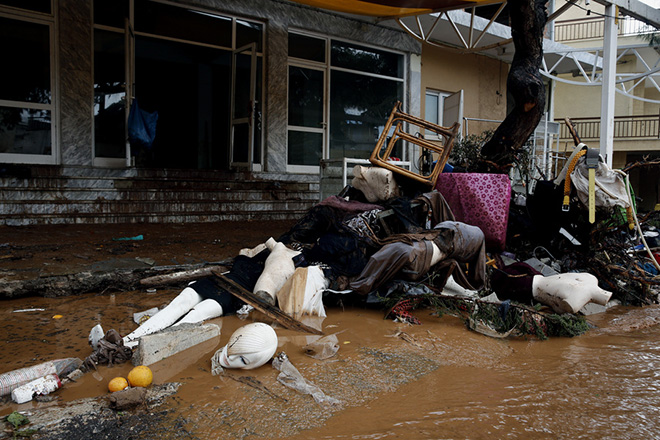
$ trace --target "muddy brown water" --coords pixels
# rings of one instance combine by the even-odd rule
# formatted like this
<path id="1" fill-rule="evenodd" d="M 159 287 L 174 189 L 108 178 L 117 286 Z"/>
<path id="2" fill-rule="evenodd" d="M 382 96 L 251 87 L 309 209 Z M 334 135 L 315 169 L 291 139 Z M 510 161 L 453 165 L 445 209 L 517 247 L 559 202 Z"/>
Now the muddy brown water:
<path id="1" fill-rule="evenodd" d="M 269 364 L 253 371 L 228 371 L 232 377 L 253 376 L 276 397 L 225 376 L 211 376 L 210 357 L 225 344 L 233 330 L 247 322 L 232 316 L 211 320 L 223 328 L 220 338 L 153 365 L 155 383 L 182 382 L 177 394 L 165 403 L 195 438 L 203 439 L 226 438 L 367 439 L 402 438 L 609 438 L 626 439 L 657 438 L 660 434 L 660 350 L 658 346 L 660 307 L 620 308 L 590 319 L 598 328 L 580 337 L 546 340 L 496 340 L 468 331 L 458 319 L 449 316 L 435 317 L 428 311 L 417 311 L 422 326 L 409 326 L 383 319 L 381 310 L 329 308 L 323 326 L 326 333 L 338 333 L 340 349 L 336 357 L 320 362 L 301 353 L 310 336 L 277 327 L 281 351 L 285 351 L 304 376 L 321 387 L 325 393 L 342 401 L 342 408 L 328 409 L 280 385 L 275 379 L 277 372 Z M 62 357 L 85 357 L 91 352 L 86 340 L 89 329 L 97 322 L 126 334 L 135 327 L 130 318 L 133 312 L 167 303 L 178 291 L 160 291 L 154 294 L 131 292 L 52 299 L 36 298 L 5 301 L 2 313 L 3 349 L 0 353 L 0 369 L 6 371 Z M 57 391 L 55 402 L 17 405 L 6 401 L 0 408 L 0 416 L 15 410 L 31 410 L 88 397 L 107 395 L 107 381 L 116 376 L 125 376 L 132 366 L 124 364 L 86 374 L 81 380 Z M 413 338 L 407 341 L 395 335 L 401 330 Z M 367 351 L 378 351 L 378 356 L 367 360 Z M 44 311 L 18 311 L 38 307 Z"/>
<path id="2" fill-rule="evenodd" d="M 231 316 L 208 321 L 222 327 L 220 337 L 153 365 L 155 384 L 181 382 L 178 392 L 161 404 L 169 418 L 169 426 L 183 438 L 207 439 L 228 438 L 354 439 L 573 438 L 638 439 L 660 438 L 660 306 L 640 308 L 619 307 L 588 318 L 596 328 L 577 338 L 495 340 L 467 330 L 461 320 L 447 315 L 439 317 L 424 309 L 414 312 L 423 325 L 411 326 L 383 319 L 382 310 L 348 307 L 328 307 L 322 326 L 325 334 L 337 334 L 340 349 L 335 357 L 321 361 L 306 356 L 301 348 L 315 337 L 276 326 L 280 351 L 285 351 L 303 376 L 341 404 L 329 406 L 316 403 L 312 397 L 283 387 L 270 363 L 253 371 L 233 370 L 213 377 L 209 360 L 236 328 L 253 320 L 266 320 L 257 313 L 244 320 Z M 63 298 L 26 298 L 2 301 L 0 308 L 0 373 L 58 358 L 87 356 L 92 352 L 86 341 L 90 328 L 97 323 L 125 334 L 136 328 L 131 314 L 152 307 L 162 307 L 179 293 L 179 289 L 158 289 L 155 293 L 110 291 Z M 2 262 L 5 269 L 53 272 L 121 255 L 163 258 L 158 264 L 184 263 L 225 258 L 234 254 L 240 247 L 257 245 L 264 234 L 276 235 L 277 227 L 253 235 L 197 230 L 194 240 L 181 238 L 187 228 L 146 230 L 131 228 L 110 227 L 88 231 L 64 228 L 55 232 L 65 235 L 47 237 L 37 229 L 21 228 L 20 234 L 36 234 L 30 245 L 17 245 Z M 53 406 L 62 406 L 81 399 L 107 396 L 107 382 L 115 376 L 125 376 L 133 365 L 123 364 L 89 373 L 52 394 L 55 400 L 17 405 L 5 399 L 0 401 L 0 417 L 16 410 L 34 412 Z M 149 242 L 115 244 L 108 237 L 131 236 L 143 232 L 156 235 L 159 248 L 146 252 Z M 11 244 L 18 234 L 10 234 L 0 240 Z"/>

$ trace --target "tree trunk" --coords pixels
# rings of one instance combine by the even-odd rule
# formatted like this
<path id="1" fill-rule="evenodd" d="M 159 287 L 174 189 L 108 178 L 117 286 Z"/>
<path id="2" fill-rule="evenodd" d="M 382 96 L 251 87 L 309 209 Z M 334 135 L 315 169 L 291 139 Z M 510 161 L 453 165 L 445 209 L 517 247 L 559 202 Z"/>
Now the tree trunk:
<path id="1" fill-rule="evenodd" d="M 510 71 L 507 80 L 507 89 L 515 105 L 512 111 L 498 127 L 492 137 L 482 148 L 481 152 L 483 160 L 481 171 L 507 173 L 515 161 L 516 154 L 524 145 L 539 123 L 545 108 L 545 89 L 540 72 L 543 56 L 543 36 L 547 15 L 544 0 L 509 0 L 508 4 L 511 24 L 511 30 L 515 51 Z"/>

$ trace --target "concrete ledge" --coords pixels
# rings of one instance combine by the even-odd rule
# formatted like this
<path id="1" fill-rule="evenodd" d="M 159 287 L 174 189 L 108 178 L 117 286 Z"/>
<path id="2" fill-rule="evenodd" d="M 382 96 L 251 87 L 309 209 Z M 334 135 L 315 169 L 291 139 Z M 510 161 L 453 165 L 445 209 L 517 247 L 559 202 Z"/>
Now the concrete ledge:
<path id="1" fill-rule="evenodd" d="M 214 324 L 182 324 L 182 325 L 169 328 L 161 332 L 140 338 L 139 345 L 132 359 L 133 365 L 150 365 L 167 358 L 187 349 L 209 340 L 220 336 L 221 330 L 219 326 Z"/>

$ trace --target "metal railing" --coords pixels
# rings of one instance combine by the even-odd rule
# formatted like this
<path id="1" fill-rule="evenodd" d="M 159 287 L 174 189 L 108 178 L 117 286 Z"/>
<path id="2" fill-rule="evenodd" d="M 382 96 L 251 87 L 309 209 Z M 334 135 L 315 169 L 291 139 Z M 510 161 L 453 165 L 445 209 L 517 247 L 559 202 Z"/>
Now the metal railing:
<path id="1" fill-rule="evenodd" d="M 581 19 L 565 20 L 555 22 L 554 33 L 554 37 L 556 42 L 570 41 L 574 41 L 597 38 L 602 38 L 604 34 L 604 19 L 600 18 L 591 18 L 587 19 Z M 619 18 L 618 36 L 625 36 L 645 34 L 656 32 L 656 28 L 641 21 L 627 17 L 623 18 Z"/>
<path id="2" fill-rule="evenodd" d="M 660 115 L 641 115 L 637 116 L 614 116 L 614 139 L 620 139 L 624 138 L 633 139 L 660 139 Z M 573 125 L 578 135 L 582 139 L 600 139 L 600 117 L 582 117 L 580 118 L 570 118 Z M 560 139 L 564 140 L 573 139 L 563 119 L 556 119 L 555 121 L 560 123 Z"/>

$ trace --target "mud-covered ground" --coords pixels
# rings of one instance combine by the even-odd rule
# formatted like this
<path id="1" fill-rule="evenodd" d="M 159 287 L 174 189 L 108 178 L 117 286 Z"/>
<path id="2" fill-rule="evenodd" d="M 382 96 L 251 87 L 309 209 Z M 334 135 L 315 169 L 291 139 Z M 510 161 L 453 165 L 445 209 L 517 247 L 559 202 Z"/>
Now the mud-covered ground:
<path id="1" fill-rule="evenodd" d="M 595 329 L 582 336 L 541 341 L 533 339 L 492 339 L 467 330 L 463 322 L 450 316 L 437 316 L 431 309 L 414 312 L 423 325 L 412 326 L 383 319 L 383 311 L 349 301 L 328 305 L 321 329 L 328 335 L 336 334 L 339 350 L 335 356 L 321 361 L 305 355 L 303 347 L 317 337 L 276 326 L 280 351 L 286 353 L 305 379 L 318 387 L 329 399 L 318 402 L 311 396 L 286 387 L 277 380 L 278 372 L 269 364 L 254 370 L 232 370 L 213 377 L 210 359 L 236 328 L 254 320 L 268 322 L 266 317 L 254 312 L 245 321 L 231 315 L 207 321 L 221 327 L 221 336 L 152 365 L 155 380 L 145 405 L 121 411 L 109 408 L 107 382 L 115 376 L 125 376 L 133 365 L 102 366 L 40 400 L 18 405 L 8 399 L 0 400 L 0 417 L 17 410 L 29 416 L 35 439 L 183 439 L 291 439 L 584 438 L 654 438 L 660 430 L 659 386 L 660 355 L 656 342 L 660 334 L 660 308 L 617 308 L 589 318 Z M 136 264 L 169 265 L 221 261 L 286 231 L 292 222 L 264 224 L 240 223 L 177 225 L 85 225 L 14 228 L 0 227 L 0 277 L 39 277 L 95 269 L 99 271 Z M 87 335 L 94 324 L 126 334 L 136 327 L 131 314 L 153 307 L 162 307 L 178 294 L 178 288 L 125 291 L 109 287 L 100 292 L 57 298 L 30 297 L 3 300 L 0 304 L 0 373 L 58 358 L 89 356 Z M 3 436 L 11 438 L 12 432 L 6 423 Z M 112 240 L 142 235 L 142 240 Z"/>

